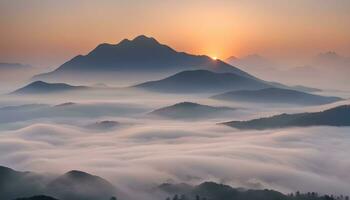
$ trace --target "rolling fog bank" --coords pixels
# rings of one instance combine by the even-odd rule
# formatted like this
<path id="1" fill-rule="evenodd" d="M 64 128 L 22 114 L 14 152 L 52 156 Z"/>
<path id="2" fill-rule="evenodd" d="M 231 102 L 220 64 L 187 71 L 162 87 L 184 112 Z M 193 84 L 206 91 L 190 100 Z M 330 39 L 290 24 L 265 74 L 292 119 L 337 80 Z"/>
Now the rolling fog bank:
<path id="1" fill-rule="evenodd" d="M 0 165 L 6 166 L 19 170 L 55 174 L 61 174 L 73 169 L 84 171 L 101 176 L 109 181 L 124 193 L 131 195 L 133 200 L 146 194 L 152 198 L 149 192 L 153 187 L 165 182 L 198 184 L 205 181 L 214 181 L 237 187 L 257 189 L 270 188 L 286 193 L 298 191 L 313 191 L 322 194 L 346 194 L 350 185 L 350 177 L 348 173 L 350 162 L 348 158 L 350 143 L 349 127 L 329 127 L 290 128 L 260 131 L 242 131 L 216 124 L 225 121 L 251 119 L 285 112 L 292 113 L 304 111 L 316 111 L 348 103 L 347 101 L 321 106 L 265 105 L 259 104 L 219 101 L 208 99 L 209 94 L 193 95 L 163 95 L 145 92 L 120 90 L 119 89 L 82 94 L 65 94 L 23 98 L 11 97 L 4 97 L 1 102 L 2 116 L 0 142 Z M 228 106 L 235 109 L 231 115 L 226 115 L 215 118 L 202 118 L 202 120 L 157 118 L 149 116 L 150 111 L 185 101 L 189 101 L 214 106 Z M 13 103 L 10 98 L 15 98 L 17 102 Z"/>

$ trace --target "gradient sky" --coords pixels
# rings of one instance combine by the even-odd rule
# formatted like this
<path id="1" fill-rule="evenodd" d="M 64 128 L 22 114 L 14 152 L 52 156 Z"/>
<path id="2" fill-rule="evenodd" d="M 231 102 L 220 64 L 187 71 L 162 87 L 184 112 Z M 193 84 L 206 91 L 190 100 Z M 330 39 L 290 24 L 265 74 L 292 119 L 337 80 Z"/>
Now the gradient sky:
<path id="1" fill-rule="evenodd" d="M 0 0 L 0 62 L 20 62 L 43 66 L 56 66 L 78 54 L 86 54 L 100 43 L 116 43 L 125 38 L 132 38 L 141 34 L 152 36 L 178 50 L 198 54 L 206 54 L 224 59 L 232 55 L 239 56 L 255 53 L 279 59 L 287 59 L 305 58 L 324 51 L 335 51 L 345 56 L 350 56 L 350 0 L 223 0 L 219 1 L 193 0 L 127 0 L 123 1 L 111 0 Z"/>

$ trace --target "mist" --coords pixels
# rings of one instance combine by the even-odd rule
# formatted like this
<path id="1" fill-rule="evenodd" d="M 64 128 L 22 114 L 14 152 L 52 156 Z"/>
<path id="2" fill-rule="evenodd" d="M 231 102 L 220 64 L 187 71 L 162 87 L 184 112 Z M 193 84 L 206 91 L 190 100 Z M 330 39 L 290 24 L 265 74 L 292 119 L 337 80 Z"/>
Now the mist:
<path id="1" fill-rule="evenodd" d="M 350 176 L 348 172 L 350 161 L 348 157 L 350 150 L 350 128 L 326 127 L 291 128 L 260 131 L 241 131 L 218 124 L 228 120 L 251 119 L 286 112 L 291 113 L 320 110 L 347 103 L 347 101 L 321 106 L 308 106 L 310 107 L 265 105 L 250 103 L 227 102 L 208 99 L 209 95 L 185 95 L 153 93 L 139 90 L 114 89 L 75 94 L 63 93 L 58 95 L 34 96 L 19 100 L 18 96 L 3 96 L 1 104 L 0 164 L 17 170 L 30 171 L 46 174 L 61 174 L 74 169 L 83 171 L 103 177 L 109 181 L 128 199 L 143 197 L 156 198 L 158 194 L 149 192 L 155 187 L 164 182 L 197 184 L 206 181 L 214 181 L 237 187 L 257 189 L 270 188 L 286 193 L 298 191 L 314 191 L 323 194 L 346 194 L 350 185 Z M 189 101 L 214 106 L 228 106 L 234 108 L 233 115 L 226 115 L 216 118 L 202 118 L 198 121 L 194 120 L 175 120 L 159 117 L 155 118 L 148 115 L 150 111 L 184 101 Z M 92 128 L 91 125 L 107 120 L 119 123 L 111 128 Z"/>

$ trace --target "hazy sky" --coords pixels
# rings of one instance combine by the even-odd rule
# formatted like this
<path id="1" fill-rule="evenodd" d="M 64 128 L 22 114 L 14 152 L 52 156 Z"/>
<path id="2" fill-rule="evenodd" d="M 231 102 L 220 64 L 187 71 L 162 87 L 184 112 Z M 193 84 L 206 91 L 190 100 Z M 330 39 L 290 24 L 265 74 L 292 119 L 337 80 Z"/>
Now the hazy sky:
<path id="1" fill-rule="evenodd" d="M 125 38 L 132 38 L 140 34 L 152 36 L 178 50 L 185 51 L 196 54 L 205 54 L 223 59 L 231 55 L 242 56 L 253 53 L 257 53 L 274 58 L 304 58 L 323 51 L 333 50 L 346 56 L 350 56 L 350 0 L 223 0 L 219 1 L 193 0 L 138 0 L 129 0 L 125 1 L 109 0 L 0 0 L 0 21 L 1 27 L 0 38 L 0 62 L 19 62 L 45 66 L 56 66 L 78 54 L 85 54 L 100 43 L 116 43 Z"/>

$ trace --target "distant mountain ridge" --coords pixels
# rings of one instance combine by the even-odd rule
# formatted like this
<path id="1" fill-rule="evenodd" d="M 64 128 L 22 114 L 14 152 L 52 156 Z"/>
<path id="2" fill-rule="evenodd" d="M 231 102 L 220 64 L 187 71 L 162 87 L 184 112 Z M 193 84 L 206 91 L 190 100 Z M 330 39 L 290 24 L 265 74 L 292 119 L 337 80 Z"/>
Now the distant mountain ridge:
<path id="1" fill-rule="evenodd" d="M 106 180 L 100 177 L 89 174 L 85 172 L 74 170 L 68 172 L 52 180 L 36 174 L 32 172 L 20 172 L 6 167 L 0 166 L 0 199 L 12 199 L 24 197 L 29 197 L 22 200 L 54 200 L 54 197 L 63 200 L 88 200 L 105 199 L 109 200 L 113 196 L 115 196 L 116 188 Z M 40 194 L 50 195 L 48 196 L 44 196 Z"/>
<path id="2" fill-rule="evenodd" d="M 171 197 L 166 198 L 175 200 L 177 199 L 184 200 L 182 199 L 209 200 L 334 200 L 340 197 L 332 197 L 328 195 L 320 196 L 317 193 L 311 192 L 303 194 L 299 192 L 295 195 L 286 195 L 280 192 L 274 190 L 262 189 L 250 189 L 234 188 L 228 185 L 211 182 L 205 182 L 194 186 L 186 184 L 163 184 L 158 187 L 158 189 L 165 192 Z"/>
<path id="3" fill-rule="evenodd" d="M 18 89 L 11 93 L 12 94 L 43 94 L 48 93 L 63 92 L 77 90 L 88 89 L 88 87 L 84 86 L 74 86 L 63 83 L 49 83 L 41 81 L 36 81 L 29 84 L 28 85 Z"/>
<path id="4" fill-rule="evenodd" d="M 36 196 L 26 197 L 17 198 L 14 200 L 59 200 L 57 199 L 49 196 L 43 195 L 34 195 Z"/>
<path id="5" fill-rule="evenodd" d="M 182 102 L 172 105 L 157 109 L 148 114 L 158 116 L 160 116 L 168 118 L 183 119 L 190 119 L 203 118 L 222 115 L 235 110 L 234 108 L 226 107 L 221 107 L 205 105 L 200 104 L 191 102 Z"/>
<path id="6" fill-rule="evenodd" d="M 184 71 L 163 79 L 155 81 L 151 81 L 139 84 L 133 87 L 157 92 L 176 93 L 190 93 L 194 92 L 201 93 L 215 93 L 232 90 L 251 89 L 260 89 L 270 87 L 272 86 L 267 83 L 262 81 L 239 75 L 231 73 L 217 73 L 205 70 L 195 70 L 191 71 Z"/>
<path id="7" fill-rule="evenodd" d="M 192 55 L 184 52 L 178 52 L 166 45 L 159 43 L 156 39 L 142 35 L 141 35 L 131 40 L 125 39 L 117 44 L 101 44 L 86 55 L 79 55 L 68 61 L 53 71 L 45 74 L 41 74 L 33 78 L 36 80 L 43 80 L 53 78 L 58 79 L 65 76 L 74 74 L 76 79 L 86 74 L 93 75 L 99 73 L 113 73 L 114 75 L 125 72 L 132 73 L 167 73 L 168 75 L 185 70 L 198 69 L 203 69 L 218 72 L 229 72 L 246 77 L 255 78 L 249 74 L 224 62 L 218 60 L 214 60 L 207 56 Z M 90 76 L 90 78 L 94 78 L 94 76 Z"/>
<path id="8" fill-rule="evenodd" d="M 310 94 L 294 90 L 277 88 L 264 88 L 266 89 L 254 90 L 245 90 L 233 91 L 213 96 L 211 98 L 222 100 L 231 101 L 239 101 L 259 103 L 277 103 L 284 104 L 305 105 L 319 105 L 331 103 L 342 100 L 344 99 L 337 97 L 322 96 L 320 95 Z"/>
<path id="9" fill-rule="evenodd" d="M 285 114 L 278 115 L 270 117 L 255 119 L 247 121 L 234 121 L 222 123 L 225 125 L 236 128 L 241 129 L 256 129 L 260 130 L 267 129 L 279 128 L 290 127 L 296 127 L 319 126 L 350 126 L 350 105 L 339 106 L 334 108 L 319 112 L 309 113 Z"/>
<path id="10" fill-rule="evenodd" d="M 43 184 L 45 181 L 42 176 L 36 174 L 31 172 L 23 172 L 17 171 L 7 167 L 1 166 L 0 167 L 0 199 L 12 199 L 16 197 L 29 196 L 33 195 L 34 194 L 39 194 L 41 193 L 43 188 Z"/>
<path id="11" fill-rule="evenodd" d="M 255 76 L 257 76 L 263 79 L 270 80 L 274 80 L 274 78 L 280 71 L 280 65 L 271 60 L 260 55 L 256 54 L 252 54 L 239 58 L 232 56 L 224 60 L 226 62 L 243 70 Z"/>
<path id="12" fill-rule="evenodd" d="M 57 196 L 61 199 L 66 200 L 76 200 L 83 199 L 87 200 L 104 199 L 110 199 L 110 197 L 114 196 L 116 192 L 116 188 L 110 183 L 106 180 L 100 177 L 89 174 L 88 173 L 76 170 L 72 170 L 60 176 L 48 184 L 46 188 L 46 191 L 53 196 Z"/>

